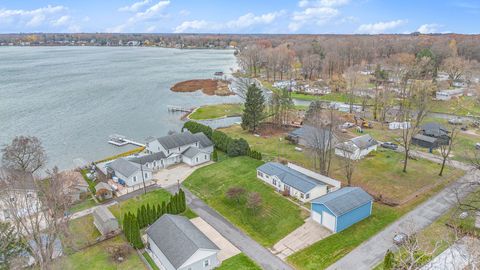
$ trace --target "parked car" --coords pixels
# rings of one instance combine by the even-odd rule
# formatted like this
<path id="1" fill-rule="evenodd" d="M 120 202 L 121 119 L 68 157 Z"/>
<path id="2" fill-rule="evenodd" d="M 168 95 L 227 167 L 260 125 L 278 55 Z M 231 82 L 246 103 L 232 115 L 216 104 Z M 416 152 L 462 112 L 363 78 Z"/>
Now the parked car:
<path id="1" fill-rule="evenodd" d="M 393 242 L 398 246 L 400 246 L 404 244 L 408 239 L 408 235 L 404 233 L 397 233 L 393 238 Z"/>
<path id="2" fill-rule="evenodd" d="M 393 150 L 397 150 L 398 149 L 398 145 L 394 143 L 390 142 L 385 142 L 381 144 L 381 147 Z"/>
<path id="3" fill-rule="evenodd" d="M 350 128 L 354 126 L 354 123 L 348 122 L 346 122 L 339 127 L 342 129 L 346 129 Z"/>
<path id="4" fill-rule="evenodd" d="M 476 149 L 479 150 L 480 150 L 480 143 L 476 143 L 475 146 Z"/>

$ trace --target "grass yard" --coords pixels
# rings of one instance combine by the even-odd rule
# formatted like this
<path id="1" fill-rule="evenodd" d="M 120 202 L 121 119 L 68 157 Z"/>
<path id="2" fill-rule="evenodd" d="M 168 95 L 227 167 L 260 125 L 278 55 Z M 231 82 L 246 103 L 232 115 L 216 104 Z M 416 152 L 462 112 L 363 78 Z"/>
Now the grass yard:
<path id="1" fill-rule="evenodd" d="M 98 244 L 70 255 L 62 257 L 61 259 L 55 261 L 53 268 L 58 270 L 65 269 L 76 269 L 80 270 L 87 269 L 118 270 L 126 270 L 147 269 L 147 268 L 133 248 L 129 247 L 129 254 L 125 257 L 123 262 L 118 262 L 113 260 L 108 252 L 108 249 L 115 246 L 128 245 L 123 236 L 118 236 L 102 242 Z"/>
<path id="2" fill-rule="evenodd" d="M 143 205 L 150 204 L 151 206 L 161 204 L 163 201 L 168 202 L 170 198 L 171 194 L 163 189 L 159 189 L 140 195 L 114 205 L 109 208 L 114 216 L 118 219 L 120 224 L 122 224 L 123 218 L 126 213 L 130 212 L 136 214 L 138 209 Z M 191 209 L 187 208 L 185 212 L 181 214 L 189 218 L 193 218 L 197 216 Z"/>
<path id="3" fill-rule="evenodd" d="M 269 247 L 274 244 L 295 229 L 304 223 L 307 213 L 295 204 L 284 198 L 271 187 L 256 178 L 256 168 L 264 162 L 245 157 L 236 157 L 227 159 L 205 167 L 200 168 L 187 178 L 183 184 L 190 190 L 234 224 L 245 231 L 249 235 L 258 242 L 263 245 Z M 231 187 L 243 187 L 249 192 L 257 192 L 261 194 L 262 200 L 261 206 L 257 213 L 252 213 L 252 211 L 245 206 L 244 197 L 240 203 L 230 200 L 225 197 L 225 192 Z"/>
<path id="4" fill-rule="evenodd" d="M 349 102 L 348 99 L 349 99 L 347 94 L 345 93 L 332 93 L 324 95 L 313 95 L 295 92 L 294 91 L 291 95 L 293 99 L 303 100 L 308 101 L 314 101 L 318 100 L 329 101 L 340 102 L 345 103 Z M 355 97 L 354 102 L 356 104 L 361 104 L 362 102 L 362 98 L 360 97 Z"/>
<path id="5" fill-rule="evenodd" d="M 239 254 L 234 256 L 222 262 L 220 266 L 215 269 L 219 270 L 261 270 L 261 269 L 258 265 L 245 255 L 242 253 Z"/>
<path id="6" fill-rule="evenodd" d="M 96 239 L 101 236 L 100 232 L 98 231 L 93 223 L 93 217 L 91 214 L 86 216 L 79 218 L 71 220 L 69 226 L 69 231 L 62 241 L 65 247 L 65 251 L 67 254 L 71 254 L 91 244 L 95 243 Z"/>
<path id="7" fill-rule="evenodd" d="M 468 97 L 464 96 L 457 99 L 453 99 L 449 101 L 432 101 L 432 105 L 431 110 L 432 112 L 436 112 L 452 114 L 460 115 L 464 116 L 468 115 L 472 115 L 476 116 L 480 115 L 480 104 L 472 97 Z"/>
<path id="8" fill-rule="evenodd" d="M 153 270 L 160 270 L 158 266 L 157 266 L 153 260 L 147 252 L 143 252 L 142 254 L 149 264 Z"/>
<path id="9" fill-rule="evenodd" d="M 93 207 L 97 205 L 96 203 L 91 196 L 88 196 L 85 200 L 72 206 L 69 210 L 70 213 L 73 213 L 77 212 Z"/>
<path id="10" fill-rule="evenodd" d="M 224 104 L 208 105 L 200 107 L 190 114 L 188 118 L 195 120 L 200 120 L 217 118 L 235 116 L 241 116 L 243 108 L 243 104 L 235 104 Z"/>

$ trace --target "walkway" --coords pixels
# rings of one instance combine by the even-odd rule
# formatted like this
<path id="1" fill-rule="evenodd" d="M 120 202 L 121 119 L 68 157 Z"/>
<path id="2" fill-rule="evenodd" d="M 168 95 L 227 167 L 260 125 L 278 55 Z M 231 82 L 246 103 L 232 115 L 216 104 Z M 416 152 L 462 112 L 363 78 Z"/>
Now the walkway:
<path id="1" fill-rule="evenodd" d="M 294 270 L 292 268 L 270 252 L 265 248 L 253 240 L 238 229 L 218 213 L 207 205 L 201 200 L 194 195 L 186 188 L 182 187 L 185 192 L 187 201 L 189 207 L 203 219 L 240 250 L 258 264 L 264 269 L 269 270 Z M 166 188 L 172 193 L 177 192 L 177 187 Z"/>
<path id="2" fill-rule="evenodd" d="M 317 222 L 310 218 L 308 218 L 303 225 L 298 228 L 282 239 L 274 245 L 272 252 L 278 257 L 283 260 L 290 255 L 307 247 L 327 237 L 332 234 L 331 232 Z"/>
<path id="3" fill-rule="evenodd" d="M 341 270 L 345 269 L 370 270 L 383 260 L 386 250 L 395 248 L 392 239 L 397 232 L 406 232 L 411 233 L 420 231 L 432 223 L 446 212 L 457 203 L 457 198 L 463 198 L 473 191 L 472 182 L 480 177 L 480 172 L 476 170 L 468 172 L 456 182 L 452 184 L 410 212 L 406 214 L 398 220 L 365 242 L 328 268 L 327 269 L 336 269 Z"/>

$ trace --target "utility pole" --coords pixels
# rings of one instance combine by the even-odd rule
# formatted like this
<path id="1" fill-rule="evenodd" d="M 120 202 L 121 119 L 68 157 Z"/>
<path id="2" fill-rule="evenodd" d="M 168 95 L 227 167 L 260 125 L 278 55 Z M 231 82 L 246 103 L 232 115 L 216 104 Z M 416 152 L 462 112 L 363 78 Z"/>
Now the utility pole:
<path id="1" fill-rule="evenodd" d="M 144 194 L 146 194 L 146 189 L 144 175 L 143 170 L 143 166 L 140 162 L 141 170 L 143 184 Z"/>

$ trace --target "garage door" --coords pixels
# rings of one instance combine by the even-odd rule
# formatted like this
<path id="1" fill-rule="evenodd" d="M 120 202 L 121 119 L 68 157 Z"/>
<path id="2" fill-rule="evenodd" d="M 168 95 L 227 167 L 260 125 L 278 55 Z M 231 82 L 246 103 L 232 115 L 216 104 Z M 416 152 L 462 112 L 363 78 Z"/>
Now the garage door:
<path id="1" fill-rule="evenodd" d="M 325 226 L 325 227 L 329 229 L 333 232 L 335 232 L 335 226 L 336 220 L 335 216 L 332 215 L 325 211 L 321 213 L 323 214 L 323 219 L 321 224 Z"/>
<path id="2" fill-rule="evenodd" d="M 315 211 L 312 211 L 312 219 L 317 222 L 321 224 L 321 216 L 322 218 L 321 214 Z"/>

